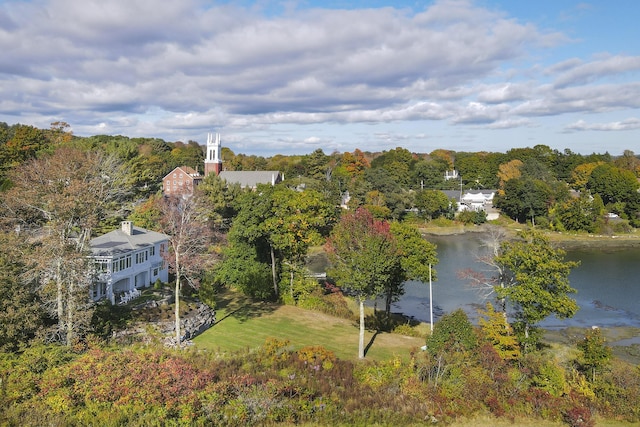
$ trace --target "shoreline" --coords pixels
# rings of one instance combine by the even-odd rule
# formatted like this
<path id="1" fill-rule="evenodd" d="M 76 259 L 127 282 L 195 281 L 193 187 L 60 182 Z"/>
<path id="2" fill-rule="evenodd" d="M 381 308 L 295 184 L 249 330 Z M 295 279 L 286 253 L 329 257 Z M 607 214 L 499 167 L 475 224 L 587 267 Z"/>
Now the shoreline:
<path id="1" fill-rule="evenodd" d="M 557 232 L 546 230 L 540 230 L 548 237 L 551 244 L 566 249 L 604 249 L 611 250 L 633 248 L 640 248 L 640 234 L 635 229 L 633 233 L 625 234 L 607 235 L 581 234 L 565 232 Z M 469 233 L 482 233 L 488 231 L 489 226 L 493 226 L 501 228 L 507 232 L 507 235 L 512 236 L 520 229 L 525 226 L 521 225 L 519 229 L 509 226 L 487 224 L 483 224 L 478 226 L 467 226 L 459 225 L 448 227 L 419 227 L 420 232 L 426 235 L 441 236 L 452 236 L 463 235 Z"/>

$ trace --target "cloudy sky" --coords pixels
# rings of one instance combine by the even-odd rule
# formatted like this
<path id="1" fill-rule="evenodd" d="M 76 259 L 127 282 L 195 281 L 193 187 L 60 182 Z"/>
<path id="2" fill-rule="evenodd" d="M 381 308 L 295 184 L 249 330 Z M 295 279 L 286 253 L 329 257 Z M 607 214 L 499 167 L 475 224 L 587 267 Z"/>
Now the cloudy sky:
<path id="1" fill-rule="evenodd" d="M 204 143 L 208 132 L 221 132 L 223 143 L 237 153 L 268 155 L 309 153 L 320 147 L 325 151 L 386 150 L 400 146 L 416 152 L 429 152 L 439 147 L 459 151 L 499 151 L 542 144 L 561 150 L 621 154 L 625 148 L 640 152 L 640 0 L 535 0 L 344 1 L 198 0 L 0 0 L 0 121 L 46 127 L 53 121 L 67 121 L 76 135 L 86 136 L 100 134 L 154 137 Z"/>

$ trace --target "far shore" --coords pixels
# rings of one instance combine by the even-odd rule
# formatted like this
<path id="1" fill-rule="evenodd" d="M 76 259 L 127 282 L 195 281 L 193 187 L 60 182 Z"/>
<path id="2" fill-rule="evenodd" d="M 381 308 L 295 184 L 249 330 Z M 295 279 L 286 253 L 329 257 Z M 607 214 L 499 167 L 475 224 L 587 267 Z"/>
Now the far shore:
<path id="1" fill-rule="evenodd" d="M 559 232 L 555 232 L 547 230 L 542 230 L 553 244 L 566 249 L 588 249 L 605 248 L 609 250 L 632 248 L 640 248 L 640 232 L 636 231 L 627 234 L 601 235 L 581 233 Z M 419 227 L 422 233 L 430 235 L 444 236 L 459 235 L 467 233 L 479 233 L 486 232 L 490 224 L 485 224 L 478 226 L 465 226 L 457 224 L 446 227 Z M 516 231 L 528 227 L 521 224 L 511 224 L 507 226 L 498 225 L 506 230 L 510 235 L 514 235 Z"/>

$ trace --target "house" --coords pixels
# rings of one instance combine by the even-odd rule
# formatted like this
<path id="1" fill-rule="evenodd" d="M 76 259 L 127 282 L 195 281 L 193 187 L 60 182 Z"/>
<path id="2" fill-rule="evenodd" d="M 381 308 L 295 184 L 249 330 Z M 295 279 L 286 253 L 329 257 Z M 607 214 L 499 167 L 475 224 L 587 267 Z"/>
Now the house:
<path id="1" fill-rule="evenodd" d="M 283 180 L 283 174 L 278 171 L 221 171 L 218 176 L 230 184 L 239 184 L 241 188 L 257 189 L 256 188 L 258 184 L 268 184 L 275 185 Z"/>
<path id="2" fill-rule="evenodd" d="M 188 166 L 180 166 L 173 170 L 163 178 L 163 192 L 166 196 L 182 194 L 192 194 L 194 188 L 202 182 L 203 177 L 199 172 Z"/>
<path id="3" fill-rule="evenodd" d="M 164 234 L 136 227 L 129 221 L 122 221 L 120 229 L 116 230 L 90 240 L 91 255 L 95 268 L 95 277 L 91 292 L 91 297 L 95 302 L 106 297 L 113 304 L 120 301 L 120 295 L 136 292 L 140 289 L 148 287 L 158 279 L 164 282 L 168 282 L 168 266 L 161 256 L 168 248 L 169 236 Z"/>
<path id="4" fill-rule="evenodd" d="M 477 211 L 482 210 L 487 210 L 487 208 L 492 206 L 494 195 L 495 197 L 496 190 L 467 190 L 463 193 L 457 190 L 445 190 L 444 192 L 449 199 L 453 199 L 458 203 L 458 212 L 469 210 Z"/>

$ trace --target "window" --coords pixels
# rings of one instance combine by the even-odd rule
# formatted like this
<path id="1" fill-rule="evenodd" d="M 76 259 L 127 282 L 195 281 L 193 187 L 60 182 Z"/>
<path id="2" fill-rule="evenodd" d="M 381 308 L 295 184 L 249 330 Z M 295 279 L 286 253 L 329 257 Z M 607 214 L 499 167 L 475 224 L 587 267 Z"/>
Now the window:
<path id="1" fill-rule="evenodd" d="M 152 246 L 151 246 L 149 250 L 150 256 L 154 256 L 155 254 L 155 245 L 154 245 Z"/>
<path id="2" fill-rule="evenodd" d="M 94 262 L 97 274 L 98 273 L 103 273 L 108 271 L 109 260 L 107 259 L 96 259 Z"/>
<path id="3" fill-rule="evenodd" d="M 149 253 L 145 250 L 135 254 L 135 263 L 138 264 L 144 263 L 147 259 L 147 254 Z"/>
<path id="4" fill-rule="evenodd" d="M 153 276 L 155 277 L 159 275 L 159 270 L 158 268 L 154 268 L 153 271 Z"/>

